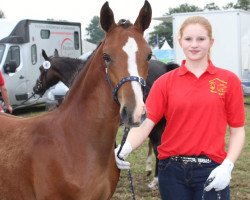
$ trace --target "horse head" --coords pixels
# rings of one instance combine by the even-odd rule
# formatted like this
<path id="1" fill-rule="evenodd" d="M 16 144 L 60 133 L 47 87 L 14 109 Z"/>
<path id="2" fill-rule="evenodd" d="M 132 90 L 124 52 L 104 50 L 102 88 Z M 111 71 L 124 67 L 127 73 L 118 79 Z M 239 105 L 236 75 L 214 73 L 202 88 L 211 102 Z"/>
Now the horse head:
<path id="1" fill-rule="evenodd" d="M 114 18 L 113 12 L 110 8 L 108 2 L 107 2 L 102 6 L 100 14 L 100 23 L 102 28 L 105 32 L 105 37 L 102 45 L 103 49 L 102 53 L 107 79 L 113 90 L 114 99 L 120 104 L 120 114 L 122 122 L 126 125 L 132 126 L 140 124 L 145 117 L 146 112 L 143 100 L 143 89 L 148 72 L 148 66 L 152 53 L 150 48 L 143 36 L 144 31 L 150 26 L 152 11 L 149 2 L 145 1 L 144 5 L 141 9 L 139 14 L 134 24 L 133 24 L 127 20 L 120 20 L 116 25 Z"/>
<path id="2" fill-rule="evenodd" d="M 48 57 L 45 51 L 43 49 L 42 51 L 42 55 L 45 61 L 43 63 L 39 68 L 40 72 L 40 76 L 38 78 L 34 87 L 33 88 L 34 93 L 42 96 L 46 91 L 48 88 L 54 85 L 58 82 L 59 82 L 59 78 L 56 76 L 58 76 L 55 70 L 53 70 L 55 64 L 53 61 L 54 58 L 58 58 L 59 57 L 57 49 L 55 49 L 54 54 L 54 56 Z"/>

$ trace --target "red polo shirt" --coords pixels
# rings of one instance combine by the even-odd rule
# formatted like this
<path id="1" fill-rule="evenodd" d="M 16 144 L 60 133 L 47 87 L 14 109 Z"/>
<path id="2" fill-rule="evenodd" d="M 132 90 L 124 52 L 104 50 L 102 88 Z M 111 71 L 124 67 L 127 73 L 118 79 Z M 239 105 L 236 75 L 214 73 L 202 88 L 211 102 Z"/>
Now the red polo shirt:
<path id="1" fill-rule="evenodd" d="M 0 72 L 0 86 L 3 86 L 4 85 L 4 81 L 1 71 Z"/>
<path id="2" fill-rule="evenodd" d="M 0 87 L 4 85 L 4 81 L 1 71 L 0 72 Z M 0 113 L 2 110 L 2 108 L 0 104 Z"/>
<path id="3" fill-rule="evenodd" d="M 240 127 L 244 126 L 245 119 L 244 104 L 244 100 L 241 83 L 237 76 L 230 71 L 215 67 L 210 60 L 209 65 L 206 71 L 198 78 L 188 70 L 185 65 L 185 60 L 180 67 L 163 75 L 157 80 L 153 84 L 146 102 L 147 112 L 147 117 L 156 123 L 164 116 L 167 120 L 167 124 L 161 139 L 161 144 L 158 148 L 159 155 L 158 158 L 163 159 L 175 155 L 206 155 L 213 160 L 219 163 L 223 161 L 226 156 L 225 147 L 225 137 L 227 125 L 234 127 Z"/>

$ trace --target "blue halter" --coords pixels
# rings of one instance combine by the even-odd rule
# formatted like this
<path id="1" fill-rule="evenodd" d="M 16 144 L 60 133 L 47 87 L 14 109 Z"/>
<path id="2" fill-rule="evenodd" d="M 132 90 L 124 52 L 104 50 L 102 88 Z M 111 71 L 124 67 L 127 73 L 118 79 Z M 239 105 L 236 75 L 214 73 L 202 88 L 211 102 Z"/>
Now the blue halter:
<path id="1" fill-rule="evenodd" d="M 108 82 L 111 88 L 112 88 L 113 98 L 118 104 L 120 104 L 117 96 L 118 91 L 123 84 L 129 81 L 136 81 L 140 83 L 143 88 L 143 93 L 144 95 L 144 91 L 146 86 L 146 82 L 142 77 L 132 76 L 128 76 L 121 79 L 116 86 L 117 87 L 113 87 L 109 76 L 108 73 L 108 69 L 106 65 L 105 64 L 106 79 Z"/>

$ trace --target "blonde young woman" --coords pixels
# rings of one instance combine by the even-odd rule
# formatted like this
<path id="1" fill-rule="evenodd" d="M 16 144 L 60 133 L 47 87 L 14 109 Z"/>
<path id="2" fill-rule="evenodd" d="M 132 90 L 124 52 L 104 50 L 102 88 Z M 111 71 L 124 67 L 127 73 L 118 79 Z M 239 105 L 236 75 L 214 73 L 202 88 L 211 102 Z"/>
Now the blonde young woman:
<path id="1" fill-rule="evenodd" d="M 147 113 L 147 118 L 139 127 L 131 129 L 129 133 L 126 141 L 118 157 L 117 153 L 120 147 L 119 145 L 115 150 L 117 166 L 121 169 L 129 169 L 130 163 L 121 159 L 126 159 L 129 153 L 141 145 L 157 122 L 165 115 L 167 123 L 158 151 L 160 160 L 158 165 L 159 173 L 159 187 L 162 200 L 213 200 L 217 199 L 226 200 L 230 199 L 229 185 L 234 164 L 238 158 L 244 145 L 245 137 L 244 125 L 245 119 L 243 94 L 240 81 L 235 74 L 227 70 L 214 66 L 209 56 L 210 49 L 214 42 L 211 25 L 205 17 L 195 16 L 185 20 L 180 29 L 179 43 L 186 57 L 179 68 L 163 75 L 155 82 L 146 101 Z M 228 151 L 225 151 L 225 136 L 227 127 L 229 127 L 230 137 Z"/>

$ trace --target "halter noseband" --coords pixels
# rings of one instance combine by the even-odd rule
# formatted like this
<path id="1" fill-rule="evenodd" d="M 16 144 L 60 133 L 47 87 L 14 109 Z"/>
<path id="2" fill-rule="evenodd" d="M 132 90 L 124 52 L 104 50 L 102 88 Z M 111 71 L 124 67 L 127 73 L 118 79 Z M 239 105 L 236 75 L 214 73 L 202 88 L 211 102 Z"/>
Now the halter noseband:
<path id="1" fill-rule="evenodd" d="M 42 89 L 44 84 L 43 85 L 43 81 L 39 78 L 38 78 L 36 84 L 37 91 L 38 90 Z M 47 82 L 47 71 L 49 70 L 45 69 L 44 69 L 45 83 Z M 41 96 L 43 95 L 42 93 Z"/>
<path id="2" fill-rule="evenodd" d="M 42 66 L 43 66 L 44 73 L 45 75 L 44 74 L 45 78 L 45 84 L 47 81 L 47 74 L 48 70 L 51 66 L 51 65 L 50 61 L 44 61 Z M 42 87 L 43 89 L 43 81 L 39 78 L 38 77 L 36 84 L 36 87 L 39 91 Z"/>
<path id="3" fill-rule="evenodd" d="M 118 91 L 123 84 L 129 81 L 136 81 L 140 83 L 143 88 L 143 94 L 146 86 L 146 82 L 142 77 L 134 76 L 128 76 L 121 79 L 116 86 L 117 87 L 113 87 L 111 81 L 111 80 L 108 74 L 108 69 L 106 65 L 105 64 L 106 79 L 108 82 L 111 88 L 112 88 L 113 98 L 118 104 L 120 104 L 117 96 Z"/>

